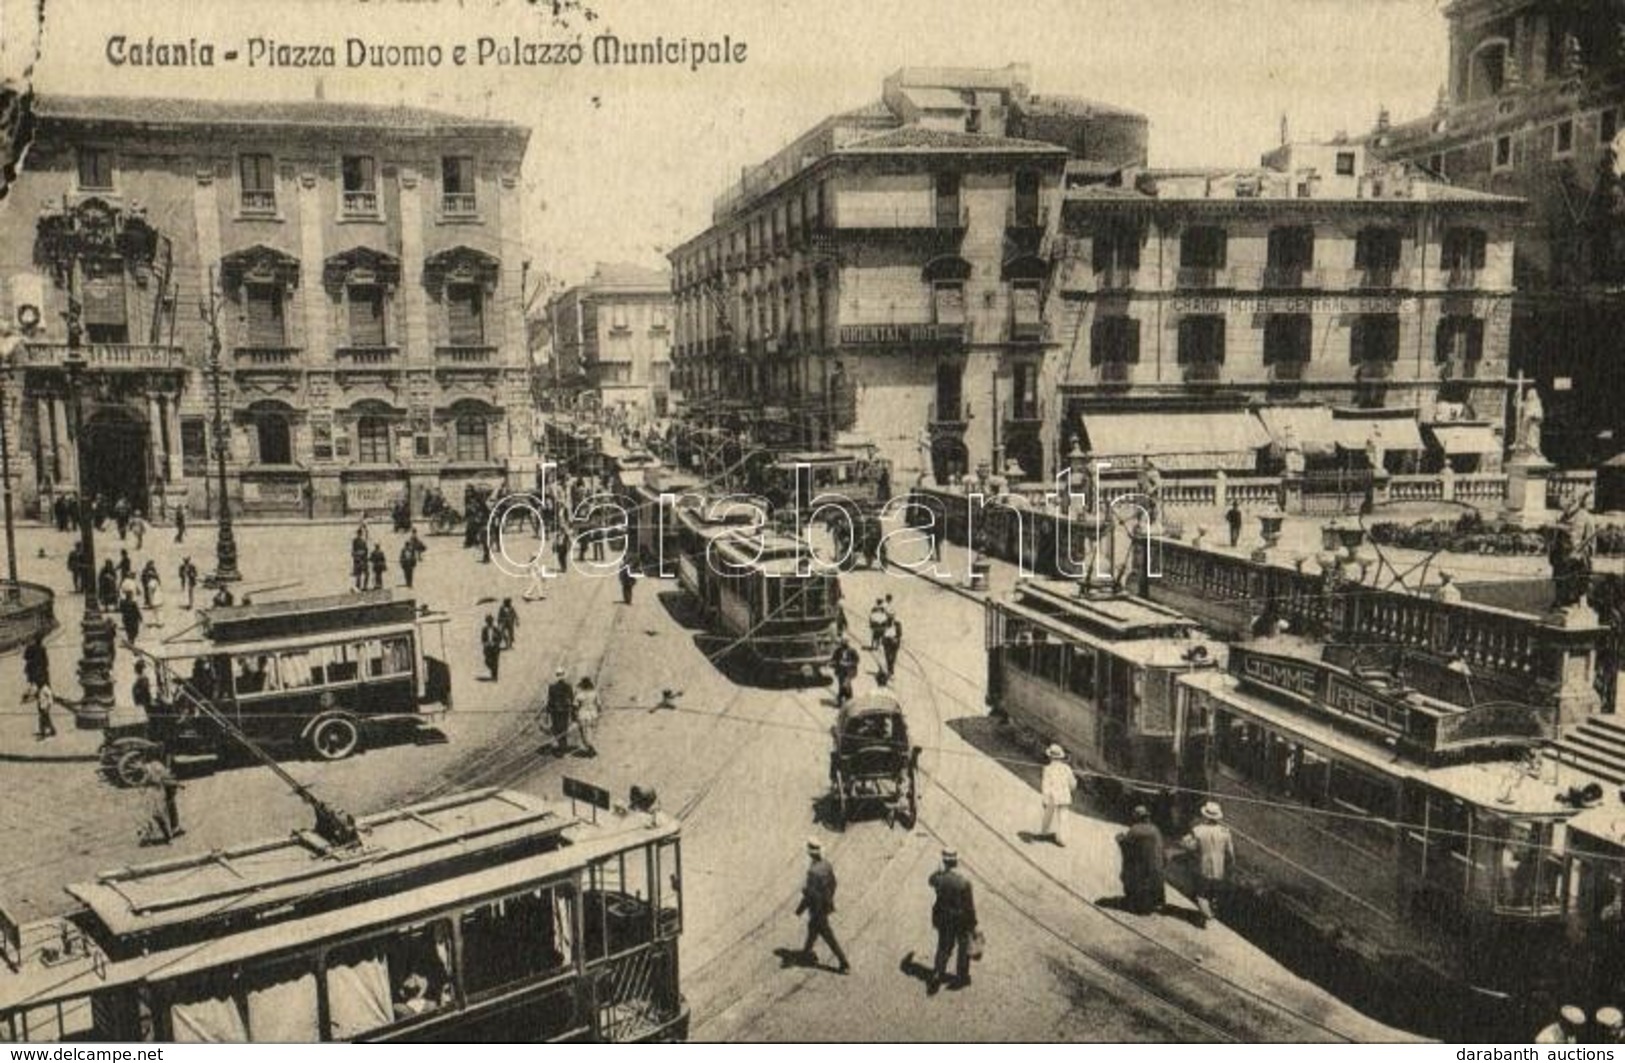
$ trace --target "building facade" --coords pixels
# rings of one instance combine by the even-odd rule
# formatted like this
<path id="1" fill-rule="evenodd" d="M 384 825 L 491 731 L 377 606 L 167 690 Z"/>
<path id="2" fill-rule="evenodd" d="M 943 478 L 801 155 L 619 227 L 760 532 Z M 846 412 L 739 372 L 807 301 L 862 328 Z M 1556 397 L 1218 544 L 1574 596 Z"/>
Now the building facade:
<path id="1" fill-rule="evenodd" d="M 1547 456 L 1565 465 L 1591 465 L 1618 452 L 1625 440 L 1625 382 L 1615 368 L 1625 330 L 1625 189 L 1625 141 L 1620 132 L 1625 99 L 1625 12 L 1613 5 L 1552 0 L 1456 0 L 1446 8 L 1451 59 L 1434 113 L 1396 125 L 1382 116 L 1367 141 L 1380 157 L 1410 162 L 1455 185 L 1526 198 L 1530 207 L 1516 244 L 1517 303 L 1513 321 L 1512 365 L 1539 385 L 1546 419 L 1542 438 Z"/>
<path id="2" fill-rule="evenodd" d="M 576 380 L 575 392 L 596 408 L 657 417 L 668 416 L 672 399 L 673 297 L 670 272 L 622 264 L 600 264 L 588 281 L 559 293 L 546 304 L 545 319 L 553 341 L 553 356 Z"/>
<path id="3" fill-rule="evenodd" d="M 10 424 L 25 508 L 48 506 L 53 493 L 78 489 L 156 511 L 184 500 L 194 515 L 216 510 L 215 445 L 225 443 L 230 501 L 244 513 L 347 513 L 381 509 L 435 486 L 457 495 L 468 482 L 493 483 L 533 465 L 529 360 L 521 300 L 524 260 L 518 175 L 530 134 L 514 125 L 418 110 L 312 101 L 266 104 L 179 100 L 56 97 L 36 100 L 36 135 L 0 223 L 5 312 L 25 332 L 25 345 L 10 367 Z M 83 382 L 69 389 L 69 304 L 76 304 Z M 225 438 L 216 439 L 211 345 L 218 342 Z M 83 429 L 71 429 L 73 390 L 83 397 Z"/>
<path id="4" fill-rule="evenodd" d="M 1256 170 L 1129 170 L 1111 180 L 1070 189 L 1063 200 L 1055 317 L 1065 409 L 1057 447 L 1122 464 L 1153 457 L 1164 471 L 1225 469 L 1232 474 L 1256 471 L 1259 446 L 1269 446 L 1277 462 L 1297 448 L 1308 465 L 1368 465 L 1373 446 L 1391 473 L 1449 464 L 1460 473 L 1500 467 L 1513 287 L 1513 238 L 1522 205 L 1517 199 L 1451 188 L 1401 166 L 1369 166 L 1361 143 L 1291 144 L 1267 155 Z"/>
<path id="5" fill-rule="evenodd" d="M 1047 315 L 1061 197 L 1069 169 L 1144 164 L 1146 122 L 1139 114 L 1081 100 L 1031 94 L 1024 67 L 997 70 L 904 69 L 887 79 L 877 103 L 827 119 L 745 175 L 715 203 L 712 226 L 671 252 L 677 318 L 674 373 L 692 417 L 746 431 L 762 445 L 830 446 L 857 440 L 873 444 L 903 476 L 925 471 L 942 477 L 1014 461 L 1034 480 L 1054 469 L 1052 407 L 1054 340 Z"/>

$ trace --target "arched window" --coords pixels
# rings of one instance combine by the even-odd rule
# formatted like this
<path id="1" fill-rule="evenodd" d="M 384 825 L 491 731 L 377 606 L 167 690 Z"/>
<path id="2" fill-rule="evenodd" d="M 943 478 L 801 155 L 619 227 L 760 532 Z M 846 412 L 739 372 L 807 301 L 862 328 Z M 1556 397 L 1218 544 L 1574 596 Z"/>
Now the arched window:
<path id="1" fill-rule="evenodd" d="M 482 418 L 465 416 L 457 419 L 455 423 L 455 460 L 462 462 L 484 462 L 489 460 L 490 452 L 486 421 Z"/>
<path id="2" fill-rule="evenodd" d="M 386 464 L 392 460 L 390 441 L 390 424 L 386 418 L 374 415 L 360 417 L 357 423 L 356 435 L 357 443 L 357 461 L 363 464 Z"/>
<path id="3" fill-rule="evenodd" d="M 258 460 L 261 464 L 274 465 L 292 465 L 291 433 L 288 418 L 281 413 L 261 412 L 256 415 L 256 424 L 258 447 Z"/>

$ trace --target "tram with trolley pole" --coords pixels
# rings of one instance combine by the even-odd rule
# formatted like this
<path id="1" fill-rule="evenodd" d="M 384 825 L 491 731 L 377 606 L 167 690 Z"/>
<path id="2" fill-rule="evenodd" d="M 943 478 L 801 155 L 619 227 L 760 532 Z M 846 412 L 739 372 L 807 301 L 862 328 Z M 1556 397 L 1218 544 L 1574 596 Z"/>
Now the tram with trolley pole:
<path id="1" fill-rule="evenodd" d="M 214 1042 L 416 1041 L 639 1042 L 685 1038 L 690 1014 L 679 988 L 679 942 L 682 926 L 680 827 L 653 814 L 609 813 L 600 823 L 578 820 L 572 808 L 513 791 L 486 789 L 427 801 L 354 820 L 317 803 L 317 829 L 194 855 L 120 868 L 65 888 L 73 903 L 64 914 L 24 924 L 0 919 L 5 948 L 0 967 L 0 1041 Z"/>
<path id="2" fill-rule="evenodd" d="M 702 614 L 759 663 L 774 671 L 793 671 L 811 677 L 830 659 L 839 640 L 841 597 L 838 574 L 818 558 L 807 541 L 763 527 L 764 509 L 754 503 L 720 500 L 678 508 L 678 579 L 683 588 L 694 597 Z"/>

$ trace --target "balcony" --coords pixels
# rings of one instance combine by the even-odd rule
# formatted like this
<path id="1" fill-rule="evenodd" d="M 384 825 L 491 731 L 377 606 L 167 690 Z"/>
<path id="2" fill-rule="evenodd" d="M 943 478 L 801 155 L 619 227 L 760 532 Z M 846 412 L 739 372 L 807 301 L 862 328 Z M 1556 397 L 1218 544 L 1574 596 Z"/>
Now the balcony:
<path id="1" fill-rule="evenodd" d="M 1444 359 L 1438 362 L 1441 379 L 1449 381 L 1465 381 L 1477 379 L 1478 375 L 1480 359 L 1461 356 L 1455 356 Z"/>
<path id="2" fill-rule="evenodd" d="M 1208 290 L 1230 287 L 1231 282 L 1229 271 L 1223 267 L 1182 267 L 1177 268 L 1176 283 L 1179 288 L 1185 289 Z"/>
<path id="3" fill-rule="evenodd" d="M 1109 266 L 1103 269 L 1098 269 L 1094 272 L 1095 290 L 1103 292 L 1112 291 L 1132 291 L 1137 285 L 1138 267 Z"/>
<path id="4" fill-rule="evenodd" d="M 1471 290 L 1479 287 L 1479 269 L 1473 267 L 1459 266 L 1445 268 L 1445 284 L 1448 289 L 1457 290 Z"/>
<path id="5" fill-rule="evenodd" d="M 288 346 L 239 346 L 234 349 L 234 359 L 238 365 L 254 367 L 284 367 L 296 364 L 301 348 Z"/>
<path id="6" fill-rule="evenodd" d="M 268 215 L 274 215 L 276 211 L 276 203 L 275 192 L 271 190 L 246 190 L 241 191 L 240 208 L 243 214 Z"/>
<path id="7" fill-rule="evenodd" d="M 377 191 L 367 190 L 347 191 L 342 192 L 342 212 L 346 218 L 376 218 L 379 213 L 379 197 Z"/>
<path id="8" fill-rule="evenodd" d="M 1269 290 L 1294 290 L 1317 289 L 1322 286 L 1322 279 L 1318 271 L 1305 266 L 1268 266 L 1263 270 L 1262 287 Z"/>
<path id="9" fill-rule="evenodd" d="M 954 432 L 963 433 L 968 424 L 970 417 L 968 408 L 964 408 L 962 403 L 943 405 L 935 401 L 928 404 L 926 418 L 928 429 L 937 432 Z"/>
<path id="10" fill-rule="evenodd" d="M 177 370 L 185 368 L 185 349 L 179 346 L 119 343 L 115 344 L 85 344 L 78 351 L 85 359 L 87 369 L 96 371 L 143 370 Z M 19 368 L 61 368 L 69 351 L 66 343 L 43 343 L 28 341 L 14 354 L 14 365 Z"/>
<path id="11" fill-rule="evenodd" d="M 477 215 L 477 199 L 475 193 L 445 193 L 442 197 L 442 214 L 449 217 L 464 217 Z"/>
<path id="12" fill-rule="evenodd" d="M 1398 267 L 1393 267 L 1370 267 L 1356 268 L 1348 273 L 1347 282 L 1348 288 L 1363 290 L 1389 290 L 1408 288 L 1410 281 L 1409 272 Z"/>
<path id="13" fill-rule="evenodd" d="M 439 345 L 435 349 L 437 363 L 446 365 L 493 366 L 497 364 L 497 346 L 481 344 L 479 345 Z"/>
<path id="14" fill-rule="evenodd" d="M 1100 383 L 1104 385 L 1126 385 L 1131 383 L 1133 372 L 1133 363 L 1125 359 L 1119 358 L 1108 358 L 1100 363 L 1098 367 L 1098 378 Z"/>
<path id="15" fill-rule="evenodd" d="M 1394 374 L 1395 360 L 1379 357 L 1365 357 L 1356 362 L 1355 376 L 1357 381 L 1364 382 L 1381 382 L 1389 380 Z"/>
<path id="16" fill-rule="evenodd" d="M 1221 381 L 1223 370 L 1222 362 L 1211 360 L 1200 360 L 1187 363 L 1183 368 L 1183 378 L 1185 383 L 1197 385 L 1214 385 Z"/>
<path id="17" fill-rule="evenodd" d="M 1042 422 L 1044 417 L 1044 404 L 1042 400 L 1022 401 L 1011 400 L 1003 404 L 1004 419 L 1007 424 L 1019 426 L 1038 424 Z"/>
<path id="18" fill-rule="evenodd" d="M 968 226 L 968 209 L 961 205 L 950 208 L 888 207 L 878 206 L 859 209 L 850 204 L 839 212 L 834 227 L 841 230 L 898 231 L 932 231 L 942 233 L 962 233 Z"/>
<path id="19" fill-rule="evenodd" d="M 1012 319 L 1008 324 L 1007 334 L 1009 342 L 1020 343 L 1038 343 L 1047 342 L 1051 337 L 1050 323 L 1045 320 L 1030 320 Z"/>
<path id="20" fill-rule="evenodd" d="M 395 345 L 341 345 L 335 349 L 335 358 L 339 363 L 352 366 L 365 367 L 389 366 L 395 364 L 399 355 L 399 348 Z"/>
<path id="21" fill-rule="evenodd" d="M 1027 207 L 1020 207 L 1013 205 L 1007 208 L 1005 226 L 1007 230 L 1040 230 L 1048 228 L 1049 216 L 1049 207 L 1045 205 L 1035 205 Z"/>
<path id="22" fill-rule="evenodd" d="M 1268 367 L 1269 381 L 1273 383 L 1287 383 L 1296 384 L 1303 380 L 1308 361 L 1306 357 L 1283 358 L 1272 362 Z"/>

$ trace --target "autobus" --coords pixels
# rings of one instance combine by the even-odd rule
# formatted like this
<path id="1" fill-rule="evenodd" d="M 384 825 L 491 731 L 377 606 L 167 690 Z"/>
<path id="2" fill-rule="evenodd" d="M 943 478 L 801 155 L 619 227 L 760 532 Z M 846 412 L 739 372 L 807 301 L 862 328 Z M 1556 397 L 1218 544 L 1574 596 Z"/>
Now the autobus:
<path id="1" fill-rule="evenodd" d="M 175 713 L 165 723 L 185 720 L 187 696 L 202 698 L 252 740 L 274 748 L 301 747 L 319 759 L 335 760 L 350 756 L 383 728 L 417 726 L 452 708 L 451 674 L 447 662 L 424 652 L 425 632 L 443 626 L 446 616 L 421 612 L 415 600 L 381 590 L 205 610 L 200 626 L 181 637 L 161 643 L 151 655 L 157 666 L 156 700 Z M 181 755 L 217 755 L 230 747 L 226 737 L 205 726 L 186 730 Z M 118 775 L 119 743 L 134 751 L 144 741 L 168 741 L 165 735 L 152 734 L 151 721 L 132 732 L 119 728 L 109 730 L 107 752 Z"/>
<path id="2" fill-rule="evenodd" d="M 1218 648 L 1200 634 L 1195 621 L 1142 598 L 1116 593 L 1096 593 L 1073 581 L 1037 579 L 1020 581 L 1007 598 L 989 598 L 985 606 L 989 705 L 1016 727 L 1048 742 L 1060 742 L 1078 765 L 1101 772 L 1098 788 L 1113 800 L 1127 804 L 1157 799 L 1180 787 L 1201 788 L 1205 763 L 1202 746 L 1207 734 L 1205 721 L 1179 713 L 1172 682 L 1181 673 L 1218 667 Z"/>
<path id="3" fill-rule="evenodd" d="M 513 791 L 486 788 L 359 818 L 358 843 L 340 848 L 309 832 L 109 871 L 65 889 L 72 903 L 64 913 L 22 925 L 5 920 L 5 962 L 0 967 L 0 1040 L 21 1041 L 315 1042 L 320 1041 L 651 1041 L 686 1037 L 689 1011 L 679 989 L 678 948 L 683 919 L 680 827 L 644 813 L 605 813 L 603 823 L 583 822 L 568 807 Z"/>
<path id="4" fill-rule="evenodd" d="M 808 542 L 772 531 L 751 522 L 748 514 L 762 515 L 760 508 L 724 502 L 678 508 L 678 577 L 682 587 L 695 597 L 702 613 L 725 633 L 733 637 L 746 653 L 773 669 L 812 674 L 832 656 L 839 637 L 841 597 L 838 575 L 815 557 Z"/>

